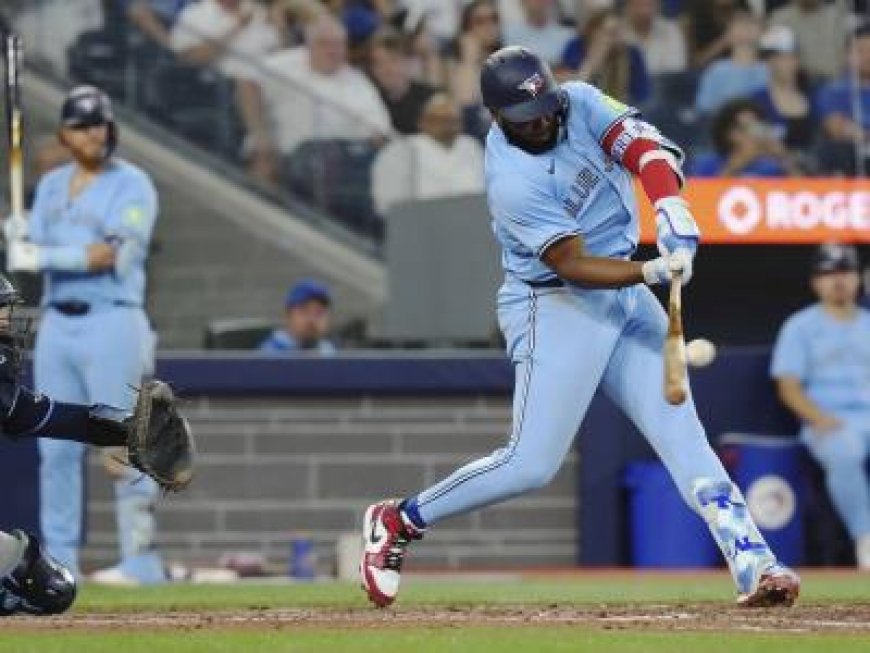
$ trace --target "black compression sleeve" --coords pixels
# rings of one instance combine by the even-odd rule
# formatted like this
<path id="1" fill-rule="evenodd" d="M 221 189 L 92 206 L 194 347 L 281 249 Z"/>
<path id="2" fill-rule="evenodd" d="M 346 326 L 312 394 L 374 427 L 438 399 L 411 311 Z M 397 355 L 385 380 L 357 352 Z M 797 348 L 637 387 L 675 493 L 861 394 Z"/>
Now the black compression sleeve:
<path id="1" fill-rule="evenodd" d="M 3 422 L 3 431 L 12 438 L 27 437 L 43 437 L 76 441 L 99 446 L 126 446 L 126 430 L 122 423 L 115 420 L 94 415 L 92 407 L 55 401 L 43 395 L 37 394 L 21 386 L 9 417 Z"/>

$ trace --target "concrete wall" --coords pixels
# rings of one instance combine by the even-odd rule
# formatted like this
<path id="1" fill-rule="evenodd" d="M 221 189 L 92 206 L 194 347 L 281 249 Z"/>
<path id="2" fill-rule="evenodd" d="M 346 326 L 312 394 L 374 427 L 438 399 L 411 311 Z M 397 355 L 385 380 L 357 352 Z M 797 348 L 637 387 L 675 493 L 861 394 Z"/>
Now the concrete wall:
<path id="1" fill-rule="evenodd" d="M 159 511 L 160 541 L 168 559 L 208 563 L 226 551 L 259 551 L 278 564 L 287 561 L 292 533 L 306 532 L 316 541 L 320 569 L 331 572 L 336 538 L 343 532 L 358 530 L 363 509 L 373 500 L 414 491 L 443 477 L 463 462 L 501 446 L 508 432 L 510 413 L 507 399 L 411 399 L 286 400 L 199 400 L 187 406 L 200 448 L 198 476 L 190 491 L 166 498 Z M 413 567 L 492 567 L 570 564 L 576 560 L 576 456 L 572 453 L 554 482 L 544 490 L 499 506 L 441 523 L 413 551 Z M 90 541 L 83 561 L 87 568 L 112 563 L 116 554 L 111 486 L 93 459 L 90 476 Z"/>

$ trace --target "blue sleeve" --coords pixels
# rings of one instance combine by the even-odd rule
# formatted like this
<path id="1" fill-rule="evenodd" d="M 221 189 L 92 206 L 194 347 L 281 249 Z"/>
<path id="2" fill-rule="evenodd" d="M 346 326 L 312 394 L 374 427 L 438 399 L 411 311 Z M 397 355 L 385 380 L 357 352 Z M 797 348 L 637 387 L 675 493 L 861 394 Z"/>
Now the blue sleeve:
<path id="1" fill-rule="evenodd" d="M 638 47 L 631 46 L 629 50 L 630 62 L 629 96 L 632 103 L 638 104 L 642 104 L 651 97 L 651 83 L 646 63 L 642 53 Z"/>
<path id="2" fill-rule="evenodd" d="M 561 66 L 575 70 L 579 68 L 583 58 L 583 50 L 582 43 L 578 36 L 568 41 L 563 51 L 561 61 Z"/>
<path id="3" fill-rule="evenodd" d="M 708 115 L 714 111 L 719 100 L 719 92 L 717 88 L 718 70 L 718 62 L 713 62 L 702 74 L 699 81 L 695 104 L 695 108 L 703 114 Z"/>
<path id="4" fill-rule="evenodd" d="M 841 95 L 838 91 L 833 82 L 831 82 L 820 88 L 816 95 L 816 101 L 815 105 L 821 120 L 825 120 L 832 115 L 837 114 L 847 116 L 851 115 L 848 105 L 844 106 Z"/>
<path id="5" fill-rule="evenodd" d="M 106 237 L 117 237 L 124 240 L 134 240 L 145 248 L 150 241 L 158 211 L 158 203 L 156 190 L 148 177 L 143 174 L 138 174 L 127 177 L 124 181 L 121 191 L 113 202 L 106 221 L 103 226 Z"/>
<path id="6" fill-rule="evenodd" d="M 773 378 L 787 377 L 794 377 L 803 381 L 808 373 L 808 349 L 800 331 L 800 325 L 790 318 L 782 327 L 775 343 L 771 363 L 770 373 Z"/>
<path id="7" fill-rule="evenodd" d="M 148 177 L 143 174 L 136 174 L 125 179 L 121 192 L 113 203 L 103 227 L 106 240 L 117 244 L 115 271 L 119 276 L 123 276 L 135 266 L 142 265 L 147 257 L 149 245 L 158 213 L 158 203 L 156 190 Z"/>
<path id="8" fill-rule="evenodd" d="M 580 82 L 566 83 L 563 87 L 568 92 L 573 107 L 577 103 L 586 126 L 595 140 L 600 143 L 606 134 L 614 124 L 626 117 L 640 115 L 637 109 L 607 95 L 594 86 Z"/>
<path id="9" fill-rule="evenodd" d="M 565 237 L 579 234 L 579 226 L 562 208 L 555 196 L 533 182 L 511 175 L 505 175 L 499 181 L 492 184 L 487 193 L 490 210 L 495 219 L 509 234 L 539 257 L 552 244 Z"/>

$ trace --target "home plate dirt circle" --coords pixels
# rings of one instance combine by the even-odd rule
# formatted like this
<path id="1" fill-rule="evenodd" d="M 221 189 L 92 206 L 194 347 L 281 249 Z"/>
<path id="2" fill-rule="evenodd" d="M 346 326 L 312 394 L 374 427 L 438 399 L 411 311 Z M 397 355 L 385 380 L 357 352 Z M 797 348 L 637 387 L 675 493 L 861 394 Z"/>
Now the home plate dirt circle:
<path id="1" fill-rule="evenodd" d="M 308 628 L 319 629 L 327 628 L 464 627 L 483 626 L 516 627 L 548 625 L 574 626 L 610 630 L 662 630 L 731 632 L 787 632 L 870 633 L 870 603 L 842 605 L 805 604 L 789 609 L 747 610 L 724 604 L 681 604 L 576 606 L 470 608 L 466 607 L 443 607 L 377 610 L 337 610 L 253 608 L 239 611 L 204 612 L 184 611 L 121 613 L 86 613 L 37 618 L 29 617 L 13 617 L 0 620 L 0 632 L 43 631 L 151 631 L 165 629 L 214 630 L 275 630 Z"/>

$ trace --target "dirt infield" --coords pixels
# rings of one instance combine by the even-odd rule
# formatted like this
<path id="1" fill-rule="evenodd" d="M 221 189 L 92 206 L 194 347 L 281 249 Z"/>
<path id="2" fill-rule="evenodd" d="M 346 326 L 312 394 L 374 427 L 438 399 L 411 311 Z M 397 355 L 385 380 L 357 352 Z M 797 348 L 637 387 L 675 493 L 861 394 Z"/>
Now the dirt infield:
<path id="1" fill-rule="evenodd" d="M 819 605 L 802 605 L 789 609 L 747 610 L 724 604 L 675 604 L 563 607 L 555 605 L 543 609 L 539 607 L 446 608 L 378 610 L 252 609 L 241 611 L 215 612 L 104 613 L 76 614 L 47 618 L 14 617 L 0 620 L 0 633 L 61 631 L 96 632 L 175 630 L 288 630 L 306 628 L 355 629 L 359 628 L 420 627 L 450 628 L 475 626 L 516 627 L 556 625 L 612 630 L 643 630 L 713 632 L 837 633 L 866 633 L 870 638 L 870 602 L 845 606 Z"/>

